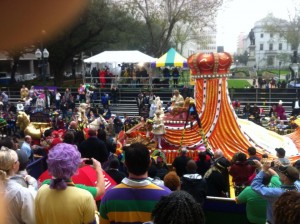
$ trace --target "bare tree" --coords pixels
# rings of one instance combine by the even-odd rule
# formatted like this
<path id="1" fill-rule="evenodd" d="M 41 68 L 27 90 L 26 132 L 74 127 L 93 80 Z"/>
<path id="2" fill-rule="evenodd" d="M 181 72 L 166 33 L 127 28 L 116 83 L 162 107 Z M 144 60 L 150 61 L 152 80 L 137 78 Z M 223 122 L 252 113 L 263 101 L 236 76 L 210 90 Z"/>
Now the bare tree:
<path id="1" fill-rule="evenodd" d="M 127 9 L 129 13 L 132 13 L 136 18 L 144 20 L 148 29 L 150 46 L 149 53 L 155 56 L 160 56 L 165 51 L 166 51 L 170 41 L 175 26 L 181 22 L 181 24 L 188 24 L 198 28 L 205 27 L 211 24 L 211 21 L 214 21 L 218 9 L 222 4 L 224 0 L 120 0 Z"/>
<path id="2" fill-rule="evenodd" d="M 182 54 L 183 53 L 183 49 L 187 42 L 198 39 L 197 38 L 197 36 L 196 32 L 190 24 L 186 24 L 182 25 L 177 24 L 174 28 L 173 33 L 170 40 L 174 45 L 177 50 Z"/>

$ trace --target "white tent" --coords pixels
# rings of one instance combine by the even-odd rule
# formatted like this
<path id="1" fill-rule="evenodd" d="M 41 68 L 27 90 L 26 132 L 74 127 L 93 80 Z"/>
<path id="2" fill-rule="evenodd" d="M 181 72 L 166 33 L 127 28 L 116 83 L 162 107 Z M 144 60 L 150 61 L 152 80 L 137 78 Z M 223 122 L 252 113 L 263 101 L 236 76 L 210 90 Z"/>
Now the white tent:
<path id="1" fill-rule="evenodd" d="M 85 63 L 109 63 L 113 62 L 120 63 L 139 63 L 154 62 L 156 59 L 141 52 L 136 50 L 132 50 L 134 51 L 105 51 L 101 53 L 91 57 L 84 60 Z"/>

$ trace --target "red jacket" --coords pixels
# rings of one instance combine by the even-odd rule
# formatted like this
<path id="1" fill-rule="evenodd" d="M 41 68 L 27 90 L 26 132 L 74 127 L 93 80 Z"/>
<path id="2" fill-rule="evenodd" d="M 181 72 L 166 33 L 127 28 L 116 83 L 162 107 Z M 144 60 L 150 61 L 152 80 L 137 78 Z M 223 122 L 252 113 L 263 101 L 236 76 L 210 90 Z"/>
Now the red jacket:
<path id="1" fill-rule="evenodd" d="M 246 162 L 237 162 L 232 165 L 230 170 L 229 173 L 232 176 L 234 184 L 238 186 L 244 185 L 246 186 L 250 185 L 252 178 L 252 176 L 255 171 L 255 167 L 250 165 L 245 161 Z"/>

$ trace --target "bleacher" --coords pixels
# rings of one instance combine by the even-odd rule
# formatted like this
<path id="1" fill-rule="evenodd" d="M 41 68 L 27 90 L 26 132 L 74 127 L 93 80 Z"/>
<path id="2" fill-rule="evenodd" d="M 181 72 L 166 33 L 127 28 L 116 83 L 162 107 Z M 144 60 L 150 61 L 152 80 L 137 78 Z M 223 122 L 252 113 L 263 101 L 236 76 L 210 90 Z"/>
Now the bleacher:
<path id="1" fill-rule="evenodd" d="M 252 106 L 255 102 L 258 107 L 263 109 L 266 114 L 268 113 L 272 105 L 278 103 L 281 99 L 283 102 L 283 106 L 285 109 L 288 116 L 292 111 L 292 104 L 293 102 L 299 94 L 299 89 L 295 88 L 287 88 L 285 89 L 229 89 L 229 94 L 232 102 L 237 100 L 240 102 L 240 106 L 238 115 L 241 117 L 244 106 L 249 102 Z M 136 88 L 119 86 L 118 103 L 110 106 L 112 113 L 121 115 L 126 114 L 130 116 L 134 116 L 138 115 L 138 110 L 136 100 L 137 95 L 141 92 L 151 91 L 157 96 L 159 96 L 164 103 L 164 105 L 169 102 L 172 95 L 172 91 L 174 88 L 170 87 L 158 88 L 150 90 L 144 87 L 142 88 Z M 20 88 L 2 87 L 1 89 L 6 91 L 9 96 L 10 102 L 17 103 L 20 99 Z M 101 107 L 101 95 L 105 93 L 110 93 L 110 89 L 106 88 L 103 89 L 99 88 L 95 91 L 97 94 L 97 98 L 94 103 L 95 105 L 100 104 Z M 70 90 L 75 96 L 77 93 L 77 87 L 71 87 Z M 66 88 L 58 87 L 58 91 L 63 94 Z M 190 92 L 193 92 L 192 86 Z M 76 102 L 77 106 L 80 103 Z"/>
<path id="2" fill-rule="evenodd" d="M 300 92 L 299 89 L 295 88 L 275 89 L 267 89 L 269 90 L 263 89 L 229 89 L 230 98 L 232 102 L 238 100 L 240 104 L 239 112 L 241 112 L 236 115 L 241 116 L 243 111 L 244 106 L 248 103 L 252 106 L 255 102 L 259 108 L 263 109 L 264 113 L 268 114 L 272 105 L 278 103 L 281 99 L 283 102 L 283 106 L 285 109 L 287 116 L 291 115 L 293 101 L 295 101 Z"/>

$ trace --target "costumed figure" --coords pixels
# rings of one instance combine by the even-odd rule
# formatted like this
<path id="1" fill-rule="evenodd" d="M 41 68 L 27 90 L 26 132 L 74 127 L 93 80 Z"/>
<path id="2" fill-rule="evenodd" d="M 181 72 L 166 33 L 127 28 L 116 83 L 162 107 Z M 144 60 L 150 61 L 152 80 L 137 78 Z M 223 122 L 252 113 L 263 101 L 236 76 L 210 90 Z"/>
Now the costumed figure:
<path id="1" fill-rule="evenodd" d="M 171 105 L 168 109 L 168 112 L 169 110 L 170 114 L 175 115 L 180 114 L 180 116 L 182 116 L 182 112 L 186 112 L 188 110 L 189 104 L 189 98 L 187 97 L 185 101 L 184 99 L 181 94 L 180 94 L 178 90 L 174 90 L 173 97 L 171 99 L 172 104 Z"/>
<path id="2" fill-rule="evenodd" d="M 45 104 L 45 102 L 42 96 L 42 95 L 43 94 L 39 95 L 38 99 L 36 101 L 36 112 L 40 112 L 43 111 Z"/>
<path id="3" fill-rule="evenodd" d="M 150 138 L 150 134 L 153 128 L 153 120 L 149 119 L 147 119 L 144 125 L 146 132 L 146 138 Z"/>
<path id="4" fill-rule="evenodd" d="M 179 92 L 179 90 L 174 90 L 174 94 L 171 100 L 173 102 L 174 102 L 173 108 L 174 107 L 182 107 L 184 103 L 184 99 L 183 97 Z"/>
<path id="5" fill-rule="evenodd" d="M 101 129 L 105 130 L 105 129 L 108 125 L 108 123 L 100 114 L 99 117 L 94 119 L 90 124 L 89 122 L 88 128 L 91 128 L 96 130 Z"/>
<path id="6" fill-rule="evenodd" d="M 20 95 L 22 100 L 23 100 L 28 96 L 29 92 L 28 88 L 27 88 L 24 84 L 20 90 Z"/>
<path id="7" fill-rule="evenodd" d="M 89 123 L 93 122 L 96 118 L 93 111 L 90 111 L 89 114 L 88 118 L 89 122 Z"/>
<path id="8" fill-rule="evenodd" d="M 78 128 L 81 130 L 84 130 L 86 127 L 87 129 L 87 127 L 89 123 L 88 124 L 88 120 L 87 116 L 86 116 L 84 111 L 81 111 L 79 116 L 77 120 L 78 124 Z"/>
<path id="9" fill-rule="evenodd" d="M 77 121 L 78 125 L 78 129 L 83 130 L 86 128 L 87 128 L 88 124 L 89 124 L 88 119 L 86 115 L 86 111 L 89 105 L 85 103 L 81 103 L 78 108 Z"/>
<path id="10" fill-rule="evenodd" d="M 55 130 L 64 129 L 65 125 L 64 121 L 63 120 L 61 115 L 56 111 L 52 113 L 52 126 Z"/>
<path id="11" fill-rule="evenodd" d="M 156 109 L 155 114 L 158 110 L 160 112 L 160 116 L 163 117 L 164 117 L 164 116 L 163 101 L 161 101 L 159 96 L 157 96 L 154 101 L 156 106 Z"/>
<path id="12" fill-rule="evenodd" d="M 153 118 L 155 114 L 156 109 L 157 111 L 157 107 L 155 101 L 156 100 L 152 100 L 150 107 L 149 114 L 149 118 Z"/>
<path id="13" fill-rule="evenodd" d="M 156 111 L 155 116 L 153 120 L 153 127 L 152 132 L 154 135 L 154 140 L 157 141 L 158 147 L 160 149 L 162 148 L 161 143 L 162 136 L 165 134 L 165 128 L 163 118 L 161 117 L 161 113 L 160 111 Z"/>

